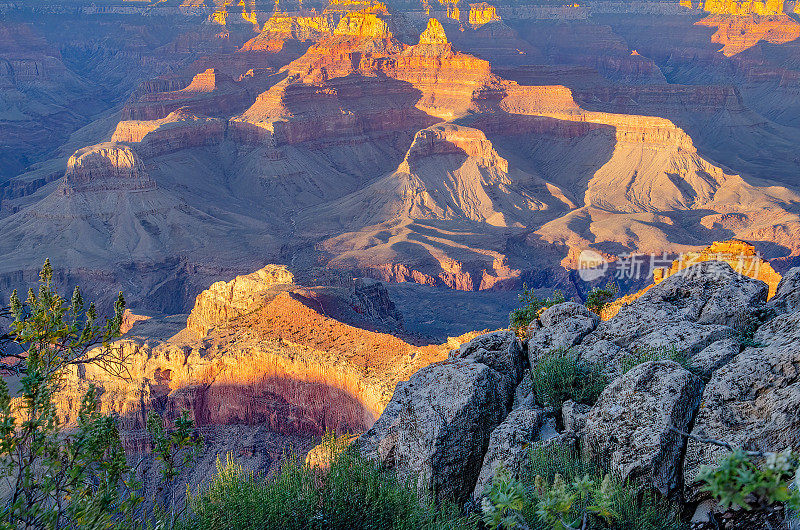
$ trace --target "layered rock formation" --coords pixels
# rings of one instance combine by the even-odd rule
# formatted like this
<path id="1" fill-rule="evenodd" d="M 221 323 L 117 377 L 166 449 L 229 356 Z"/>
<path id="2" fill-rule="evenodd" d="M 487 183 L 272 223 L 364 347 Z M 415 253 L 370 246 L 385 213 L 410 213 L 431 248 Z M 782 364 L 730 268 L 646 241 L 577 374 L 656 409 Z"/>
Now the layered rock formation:
<path id="1" fill-rule="evenodd" d="M 712 36 L 711 41 L 722 45 L 722 53 L 728 57 L 733 56 L 752 47 L 762 40 L 772 44 L 783 44 L 791 42 L 800 37 L 800 24 L 792 18 L 783 14 L 767 16 L 728 17 L 724 15 L 712 15 L 696 23 L 699 25 L 718 28 Z"/>
<path id="2" fill-rule="evenodd" d="M 236 14 L 241 23 L 207 24 L 170 45 L 170 53 L 187 53 L 185 65 L 140 86 L 131 96 L 119 122 L 114 116 L 79 135 L 60 160 L 38 168 L 5 190 L 0 215 L 11 226 L 50 206 L 42 202 L 58 185 L 70 153 L 101 138 L 134 151 L 161 202 L 114 208 L 87 202 L 113 199 L 86 196 L 82 210 L 108 213 L 102 224 L 91 213 L 69 214 L 84 221 L 77 251 L 48 247 L 55 263 L 64 262 L 65 279 L 81 268 L 83 251 L 101 276 L 133 278 L 131 301 L 187 312 L 201 285 L 258 268 L 265 262 L 297 254 L 306 268 L 320 263 L 392 281 L 409 281 L 464 290 L 516 288 L 523 282 L 581 293 L 589 287 L 570 277 L 581 251 L 590 248 L 612 258 L 632 252 L 675 253 L 701 249 L 711 241 L 737 238 L 755 242 L 786 269 L 800 253 L 793 152 L 800 135 L 749 110 L 750 93 L 732 75 L 791 81 L 791 68 L 774 70 L 777 55 L 729 60 L 707 45 L 708 33 L 685 8 L 650 5 L 622 7 L 602 2 L 589 8 L 593 20 L 565 18 L 556 23 L 520 6 L 453 3 L 418 8 L 369 2 L 338 2 L 331 5 L 285 6 L 267 14 L 261 4 L 231 5 L 223 9 L 256 16 L 259 28 Z M 9 287 L 24 287 L 20 279 L 33 274 L 32 256 L 0 270 Z M 680 50 L 697 56 L 706 77 L 692 75 Z M 656 17 L 669 31 L 644 38 Z M 117 229 L 138 225 L 138 215 L 150 216 L 141 231 Z M 205 56 L 193 62 L 190 51 L 202 49 Z M 126 192 L 113 200 L 143 197 Z M 47 220 L 41 232 L 57 229 Z M 202 277 L 185 286 L 196 270 Z M 12 240 L 0 248 L 17 250 Z"/>
<path id="3" fill-rule="evenodd" d="M 117 190 L 135 191 L 156 189 L 156 183 L 146 174 L 143 163 L 136 153 L 129 147 L 114 143 L 108 143 L 82 149 L 75 153 L 68 161 L 68 168 L 64 178 L 63 194 L 68 195 L 84 192 L 91 192 Z"/>
<path id="4" fill-rule="evenodd" d="M 118 380 L 94 366 L 77 369 L 72 373 L 60 407 L 68 423 L 73 420 L 79 404 L 80 390 L 93 381 L 104 388 L 103 410 L 123 414 L 128 429 L 142 429 L 146 411 L 155 409 L 170 415 L 188 407 L 200 425 L 268 423 L 273 431 L 298 434 L 321 434 L 327 427 L 338 430 L 368 428 L 387 404 L 396 381 L 437 359 L 446 358 L 448 350 L 467 338 L 455 338 L 446 344 L 416 347 L 392 335 L 370 331 L 343 323 L 360 314 L 363 323 L 378 328 L 391 324 L 395 333 L 402 331 L 402 320 L 381 284 L 360 280 L 348 288 L 303 287 L 293 283 L 293 275 L 284 266 L 269 265 L 253 273 L 215 284 L 200 294 L 185 325 L 172 317 L 129 318 L 130 332 L 121 342 L 132 381 Z M 256 390 L 257 395 L 277 394 L 265 402 L 252 401 L 247 389 Z M 337 410 L 337 401 L 325 397 L 325 387 L 343 398 L 342 408 Z M 308 392 L 308 401 L 292 398 L 294 391 Z M 299 416 L 280 411 L 286 406 L 293 407 Z"/>
<path id="5" fill-rule="evenodd" d="M 196 114 L 210 116 L 225 116 L 235 113 L 249 104 L 249 98 L 245 89 L 239 85 L 231 78 L 210 67 L 205 71 L 195 75 L 189 85 L 179 90 L 168 92 L 148 92 L 128 101 L 122 112 L 123 119 L 132 120 L 157 120 L 163 118 L 180 108 L 185 108 Z"/>
<path id="6" fill-rule="evenodd" d="M 216 118 L 199 117 L 191 113 L 187 107 L 182 107 L 162 119 L 154 120 L 127 120 L 119 122 L 111 138 L 113 142 L 135 143 L 137 151 L 150 156 L 157 156 L 190 148 L 218 144 L 223 141 L 226 133 L 227 126 L 226 122 Z"/>
<path id="7" fill-rule="evenodd" d="M 269 265 L 264 268 L 245 276 L 238 276 L 229 282 L 217 282 L 199 295 L 187 322 L 187 329 L 201 337 L 205 336 L 212 328 L 227 324 L 231 321 L 259 308 L 268 291 L 275 285 L 291 285 L 294 279 L 293 275 L 283 266 Z"/>
<path id="8" fill-rule="evenodd" d="M 397 382 L 432 362 L 447 358 L 448 351 L 476 334 L 452 339 L 445 345 L 414 346 L 394 336 L 343 323 L 330 316 L 383 328 L 391 324 L 397 333 L 403 323 L 382 285 L 361 279 L 348 288 L 304 287 L 292 283 L 292 275 L 284 266 L 270 265 L 252 274 L 214 285 L 199 296 L 187 323 L 179 317 L 154 317 L 133 323 L 129 333 L 117 343 L 126 359 L 128 380 L 119 379 L 92 365 L 77 367 L 66 376 L 65 386 L 57 398 L 59 412 L 68 426 L 75 421 L 81 397 L 91 383 L 102 388 L 102 412 L 119 414 L 124 444 L 130 452 L 145 450 L 145 416 L 155 410 L 169 421 L 186 409 L 208 439 L 197 470 L 187 470 L 182 477 L 192 483 L 206 479 L 217 456 L 233 450 L 253 466 L 266 472 L 279 458 L 285 442 L 294 441 L 300 447 L 327 430 L 360 432 L 370 427 L 387 405 Z M 174 492 L 179 500 L 186 493 L 183 485 Z"/>

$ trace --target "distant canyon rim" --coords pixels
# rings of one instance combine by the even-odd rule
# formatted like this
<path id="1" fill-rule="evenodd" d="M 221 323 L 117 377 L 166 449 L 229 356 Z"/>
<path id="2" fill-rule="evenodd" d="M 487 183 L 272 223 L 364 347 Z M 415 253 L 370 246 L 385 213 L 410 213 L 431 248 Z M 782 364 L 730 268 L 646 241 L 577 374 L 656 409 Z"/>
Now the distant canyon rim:
<path id="1" fill-rule="evenodd" d="M 545 3 L 386 2 L 337 0 L 333 2 L 214 2 L 3 3 L 0 8 L 0 124 L 3 134 L 0 162 L 0 291 L 28 288 L 45 257 L 50 258 L 65 289 L 79 283 L 108 305 L 121 287 L 134 310 L 164 314 L 188 314 L 196 296 L 213 282 L 252 272 L 269 263 L 283 263 L 305 284 L 334 284 L 336 274 L 461 291 L 481 291 L 499 307 L 509 308 L 507 292 L 529 287 L 560 290 L 578 298 L 609 277 L 586 283 L 576 273 L 581 250 L 591 249 L 612 262 L 630 253 L 679 255 L 728 239 L 748 241 L 779 273 L 800 262 L 798 175 L 800 171 L 800 27 L 797 2 L 678 1 Z M 620 282 L 623 293 L 634 292 L 651 282 L 648 275 Z M 423 288 L 396 290 L 403 301 L 419 300 Z"/>

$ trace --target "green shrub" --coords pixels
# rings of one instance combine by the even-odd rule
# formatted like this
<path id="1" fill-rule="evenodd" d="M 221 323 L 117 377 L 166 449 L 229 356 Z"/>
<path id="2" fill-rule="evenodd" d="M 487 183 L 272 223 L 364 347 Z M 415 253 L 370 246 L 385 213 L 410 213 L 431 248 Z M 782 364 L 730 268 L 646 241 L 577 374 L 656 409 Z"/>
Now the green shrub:
<path id="1" fill-rule="evenodd" d="M 596 287 L 594 288 L 588 293 L 585 305 L 590 310 L 599 315 L 605 307 L 607 305 L 616 297 L 619 292 L 619 288 L 614 282 L 608 282 L 604 288 Z"/>
<path id="2" fill-rule="evenodd" d="M 190 529 L 250 529 L 281 528 L 289 530 L 305 528 L 305 521 L 315 510 L 314 477 L 292 459 L 287 459 L 278 473 L 270 482 L 258 477 L 238 464 L 228 455 L 226 463 L 217 460 L 217 473 L 194 493 L 187 491 L 188 503 L 191 513 L 176 527 Z"/>
<path id="3" fill-rule="evenodd" d="M 519 296 L 519 300 L 524 306 L 512 311 L 509 318 L 510 322 L 510 327 L 520 333 L 524 331 L 533 320 L 537 318 L 539 312 L 548 307 L 564 302 L 565 300 L 563 293 L 559 291 L 554 291 L 552 297 L 541 299 L 537 297 L 533 289 L 528 289 L 527 285 L 523 285 L 523 292 Z"/>
<path id="4" fill-rule="evenodd" d="M 534 396 L 537 403 L 543 406 L 551 406 L 555 409 L 559 409 L 564 402 L 568 400 L 590 405 L 594 404 L 601 393 L 608 383 L 608 379 L 604 374 L 599 364 L 579 360 L 578 355 L 571 350 L 558 349 L 543 355 L 536 363 L 531 373 Z"/>
<path id="5" fill-rule="evenodd" d="M 531 530 L 605 529 L 616 530 L 677 530 L 682 528 L 678 514 L 671 505 L 651 494 L 637 494 L 637 489 L 626 485 L 615 479 L 599 463 L 586 461 L 578 450 L 556 444 L 545 446 L 536 446 L 531 449 L 529 471 L 519 480 L 510 479 L 507 474 L 498 474 L 492 486 L 487 489 L 483 507 L 484 523 L 491 529 L 527 528 Z"/>
<path id="6" fill-rule="evenodd" d="M 723 509 L 740 507 L 746 510 L 763 508 L 776 503 L 784 504 L 795 512 L 800 510 L 800 456 L 788 449 L 778 453 L 769 453 L 762 457 L 737 449 L 721 460 L 717 466 L 704 466 L 696 478 L 705 484 L 701 490 L 710 492 L 719 502 Z"/>
<path id="7" fill-rule="evenodd" d="M 124 377 L 128 372 L 124 351 L 111 343 L 119 336 L 125 302 L 121 292 L 114 306 L 114 315 L 100 322 L 94 304 L 86 305 L 79 288 L 75 288 L 70 298 L 63 297 L 53 285 L 53 270 L 48 259 L 41 270 L 38 291 L 30 290 L 24 303 L 13 291 L 8 308 L 0 313 L 13 319 L 0 336 L 0 364 L 21 376 L 19 397 L 13 401 L 6 381 L 0 379 L 0 529 L 25 528 L 32 529 L 61 528 L 102 529 L 144 527 L 144 521 L 133 521 L 133 512 L 142 501 L 140 483 L 134 479 L 132 467 L 127 462 L 116 417 L 101 414 L 99 410 L 100 392 L 93 384 L 82 398 L 74 428 L 64 430 L 59 416 L 55 397 L 65 384 L 64 375 L 71 367 L 88 364 L 98 366 L 113 376 Z M 199 445 L 192 420 L 182 415 L 176 431 L 165 427 L 149 432 L 151 444 L 160 449 L 159 461 L 166 466 L 165 479 L 173 478 L 192 458 L 192 448 Z M 9 342 L 15 343 L 24 353 L 5 348 Z"/>
<path id="8" fill-rule="evenodd" d="M 329 469 L 324 471 L 299 464 L 296 457 L 286 457 L 279 473 L 270 478 L 257 477 L 228 458 L 225 464 L 218 462 L 218 474 L 208 483 L 189 495 L 190 514 L 177 527 L 184 529 L 261 529 L 265 528 L 300 529 L 469 529 L 468 519 L 461 517 L 453 505 L 444 502 L 438 507 L 429 499 L 419 495 L 414 487 L 400 482 L 391 472 L 381 469 L 378 464 L 364 458 L 354 448 L 341 451 L 330 449 L 333 456 Z M 340 439 L 326 435 L 324 444 L 338 444 Z"/>

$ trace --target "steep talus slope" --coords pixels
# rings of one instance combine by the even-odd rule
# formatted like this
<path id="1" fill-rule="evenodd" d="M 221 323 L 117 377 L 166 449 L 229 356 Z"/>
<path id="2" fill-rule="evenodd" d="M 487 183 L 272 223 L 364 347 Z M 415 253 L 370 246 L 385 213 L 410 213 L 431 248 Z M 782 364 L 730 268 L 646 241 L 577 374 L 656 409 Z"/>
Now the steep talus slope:
<path id="1" fill-rule="evenodd" d="M 328 215 L 346 222 L 341 226 L 349 228 L 380 223 L 397 217 L 423 219 L 466 219 L 495 226 L 521 226 L 531 223 L 537 212 L 548 207 L 544 200 L 564 209 L 572 205 L 563 203 L 558 190 L 541 179 L 520 171 L 510 175 L 508 161 L 499 156 L 483 132 L 468 127 L 447 124 L 429 127 L 417 133 L 403 161 L 395 172 L 377 180 L 364 189 L 331 204 Z M 326 212 L 315 212 L 308 222 L 313 225 L 325 217 Z M 506 218 L 510 211 L 519 217 Z M 345 212 L 352 212 L 355 216 L 350 218 Z"/>
<path id="2" fill-rule="evenodd" d="M 31 267 L 48 257 L 61 264 L 61 280 L 69 285 L 76 283 L 89 284 L 105 307 L 119 289 L 117 282 L 122 281 L 129 284 L 132 299 L 148 299 L 152 309 L 180 310 L 182 282 L 160 294 L 161 289 L 173 279 L 192 270 L 200 275 L 189 283 L 202 282 L 239 263 L 236 257 L 250 254 L 254 243 L 267 250 L 275 241 L 266 231 L 264 223 L 226 213 L 213 215 L 191 207 L 172 191 L 161 186 L 136 151 L 126 144 L 111 142 L 82 149 L 70 158 L 66 174 L 54 190 L 37 202 L 0 221 L 0 248 L 6 257 L 6 285 L 21 288 Z M 232 257 L 226 264 L 213 258 L 221 252 Z M 180 260 L 195 264 L 190 269 L 181 271 Z"/>

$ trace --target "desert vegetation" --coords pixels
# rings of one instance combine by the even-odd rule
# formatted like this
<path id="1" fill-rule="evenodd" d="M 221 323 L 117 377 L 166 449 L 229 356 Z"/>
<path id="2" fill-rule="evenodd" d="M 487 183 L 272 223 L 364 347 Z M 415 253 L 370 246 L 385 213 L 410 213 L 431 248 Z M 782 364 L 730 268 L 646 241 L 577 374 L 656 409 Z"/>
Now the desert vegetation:
<path id="1" fill-rule="evenodd" d="M 550 406 L 559 411 L 565 401 L 569 400 L 588 405 L 594 404 L 602 391 L 608 383 L 608 379 L 604 374 L 601 365 L 580 360 L 575 351 L 558 349 L 547 353 L 536 364 L 531 374 L 533 391 L 537 404 L 544 406 Z"/>
<path id="2" fill-rule="evenodd" d="M 655 530 L 677 530 L 683 527 L 676 507 L 652 494 L 638 495 L 636 487 L 614 478 L 602 463 L 585 458 L 576 447 L 555 444 L 530 448 L 528 470 L 518 479 L 511 478 L 506 474 L 498 474 L 486 494 L 483 504 L 483 520 L 490 529 L 525 528 L 541 530 L 596 529 Z"/>
<path id="3" fill-rule="evenodd" d="M 556 291 L 548 298 L 539 298 L 531 287 L 530 290 L 527 285 L 523 285 L 523 291 L 519 296 L 519 300 L 522 305 L 521 307 L 512 311 L 509 316 L 510 326 L 512 329 L 516 330 L 518 334 L 524 334 L 525 330 L 532 321 L 537 318 L 538 314 L 545 309 L 554 305 L 564 302 L 565 298 L 562 292 Z"/>

